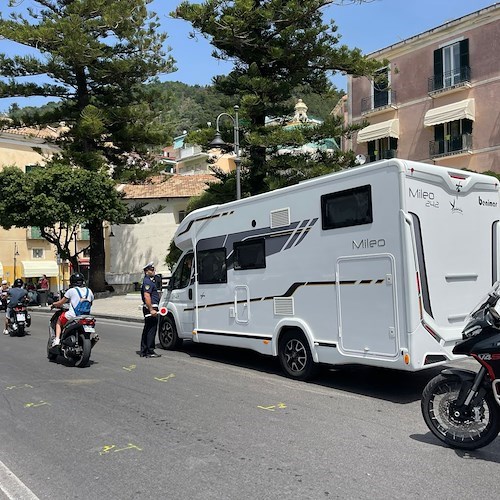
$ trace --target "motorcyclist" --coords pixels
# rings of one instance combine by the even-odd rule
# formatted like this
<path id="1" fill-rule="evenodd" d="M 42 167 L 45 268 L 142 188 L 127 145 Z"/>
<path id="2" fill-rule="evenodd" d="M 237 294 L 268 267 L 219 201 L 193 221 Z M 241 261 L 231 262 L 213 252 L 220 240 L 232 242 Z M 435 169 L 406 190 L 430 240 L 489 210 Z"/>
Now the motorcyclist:
<path id="1" fill-rule="evenodd" d="M 8 291 L 8 301 L 7 305 L 5 323 L 5 327 L 4 334 L 7 335 L 9 334 L 8 330 L 9 320 L 12 313 L 12 309 L 18 302 L 22 302 L 26 300 L 27 294 L 27 290 L 23 287 L 24 283 L 21 278 L 15 279 L 12 287 Z"/>
<path id="2" fill-rule="evenodd" d="M 92 304 L 94 297 L 92 290 L 85 286 L 85 278 L 81 273 L 77 272 L 70 276 L 70 287 L 61 299 L 55 302 L 51 306 L 51 308 L 59 308 L 65 303 L 70 302 L 70 306 L 69 310 L 62 312 L 57 321 L 55 331 L 55 337 L 52 344 L 53 347 L 59 345 L 62 328 L 68 321 L 76 317 L 75 309 L 82 300 L 88 300 Z"/>
<path id="3" fill-rule="evenodd" d="M 0 289 L 0 310 L 6 310 L 7 303 L 8 299 L 8 290 L 9 288 L 7 280 L 2 280 L 1 286 Z"/>

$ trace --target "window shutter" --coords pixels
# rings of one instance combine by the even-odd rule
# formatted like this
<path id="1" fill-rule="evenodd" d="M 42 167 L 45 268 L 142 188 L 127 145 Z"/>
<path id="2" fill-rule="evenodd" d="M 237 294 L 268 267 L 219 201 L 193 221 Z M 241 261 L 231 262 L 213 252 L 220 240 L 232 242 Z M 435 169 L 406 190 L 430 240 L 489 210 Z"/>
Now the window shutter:
<path id="1" fill-rule="evenodd" d="M 469 39 L 465 39 L 459 42 L 460 58 L 460 66 L 461 68 L 470 66 L 469 65 Z"/>
<path id="2" fill-rule="evenodd" d="M 470 40 L 466 39 L 459 42 L 460 64 L 460 81 L 462 82 L 466 81 L 470 81 L 470 72 L 469 65 L 470 67 L 469 58 L 469 41 Z"/>
<path id="3" fill-rule="evenodd" d="M 444 139 L 444 124 L 439 124 L 434 127 L 434 137 L 435 141 L 443 141 Z"/>
<path id="4" fill-rule="evenodd" d="M 443 49 L 438 49 L 434 51 L 434 90 L 443 88 Z"/>
<path id="5" fill-rule="evenodd" d="M 473 124 L 472 120 L 467 119 L 463 119 L 462 122 L 462 133 L 465 134 L 472 134 L 472 124 Z"/>

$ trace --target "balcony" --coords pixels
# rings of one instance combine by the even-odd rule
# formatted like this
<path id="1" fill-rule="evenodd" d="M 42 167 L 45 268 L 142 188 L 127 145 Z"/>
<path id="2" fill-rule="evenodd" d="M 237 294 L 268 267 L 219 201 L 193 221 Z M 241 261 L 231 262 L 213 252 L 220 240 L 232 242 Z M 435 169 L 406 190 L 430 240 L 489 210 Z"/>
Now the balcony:
<path id="1" fill-rule="evenodd" d="M 431 158 L 435 158 L 455 155 L 465 153 L 472 153 L 472 134 L 463 134 L 455 137 L 445 138 L 444 140 L 436 141 L 430 141 L 429 146 L 429 154 Z"/>
<path id="2" fill-rule="evenodd" d="M 464 66 L 452 71 L 437 75 L 428 78 L 428 92 L 431 97 L 443 93 L 459 90 L 464 87 L 470 88 L 471 84 L 471 70 L 469 66 Z"/>
<path id="3" fill-rule="evenodd" d="M 389 90 L 385 92 L 379 92 L 373 95 L 366 97 L 361 100 L 361 115 L 369 114 L 373 114 L 384 111 L 387 109 L 397 109 L 396 102 L 396 91 L 392 90 Z"/>

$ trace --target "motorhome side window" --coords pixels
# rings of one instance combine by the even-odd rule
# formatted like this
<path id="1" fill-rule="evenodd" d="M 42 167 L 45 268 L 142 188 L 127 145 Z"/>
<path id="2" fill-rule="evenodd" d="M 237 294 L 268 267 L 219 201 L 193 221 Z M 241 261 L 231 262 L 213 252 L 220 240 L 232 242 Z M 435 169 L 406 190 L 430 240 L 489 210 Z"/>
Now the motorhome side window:
<path id="1" fill-rule="evenodd" d="M 233 247 L 234 251 L 234 270 L 257 269 L 266 268 L 265 253 L 265 239 L 259 239 L 257 240 L 252 240 L 239 242 L 235 242 Z"/>
<path id="2" fill-rule="evenodd" d="M 371 185 L 362 186 L 321 196 L 322 222 L 322 228 L 326 230 L 365 224 L 373 222 L 371 190 Z"/>
<path id="3" fill-rule="evenodd" d="M 198 272 L 198 282 L 201 284 L 212 284 L 225 283 L 227 282 L 226 261 L 226 252 L 225 248 L 220 248 L 216 249 L 198 251 L 197 256 L 197 261 L 199 269 Z"/>
<path id="4" fill-rule="evenodd" d="M 189 285 L 191 277 L 191 273 L 193 261 L 193 254 L 191 253 L 185 256 L 176 269 L 169 282 L 169 289 L 181 289 L 185 288 Z"/>

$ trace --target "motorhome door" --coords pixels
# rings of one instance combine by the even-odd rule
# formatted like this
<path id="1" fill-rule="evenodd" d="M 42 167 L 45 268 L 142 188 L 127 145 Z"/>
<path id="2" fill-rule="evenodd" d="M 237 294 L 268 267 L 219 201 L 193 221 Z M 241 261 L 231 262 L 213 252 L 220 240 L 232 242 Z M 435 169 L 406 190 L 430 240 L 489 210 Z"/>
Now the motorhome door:
<path id="1" fill-rule="evenodd" d="M 397 315 L 394 270 L 394 257 L 389 254 L 380 254 L 338 258 L 337 263 L 337 282 L 338 318 L 340 341 L 339 349 L 348 354 L 362 355 L 387 358 L 396 356 L 398 352 L 398 346 Z"/>
<path id="2" fill-rule="evenodd" d="M 194 292 L 193 269 L 193 253 L 190 252 L 185 255 L 179 263 L 172 276 L 169 283 L 170 295 L 169 302 L 175 309 L 177 315 L 176 319 L 177 327 L 182 334 L 191 334 L 194 327 L 194 305 L 193 296 Z"/>

